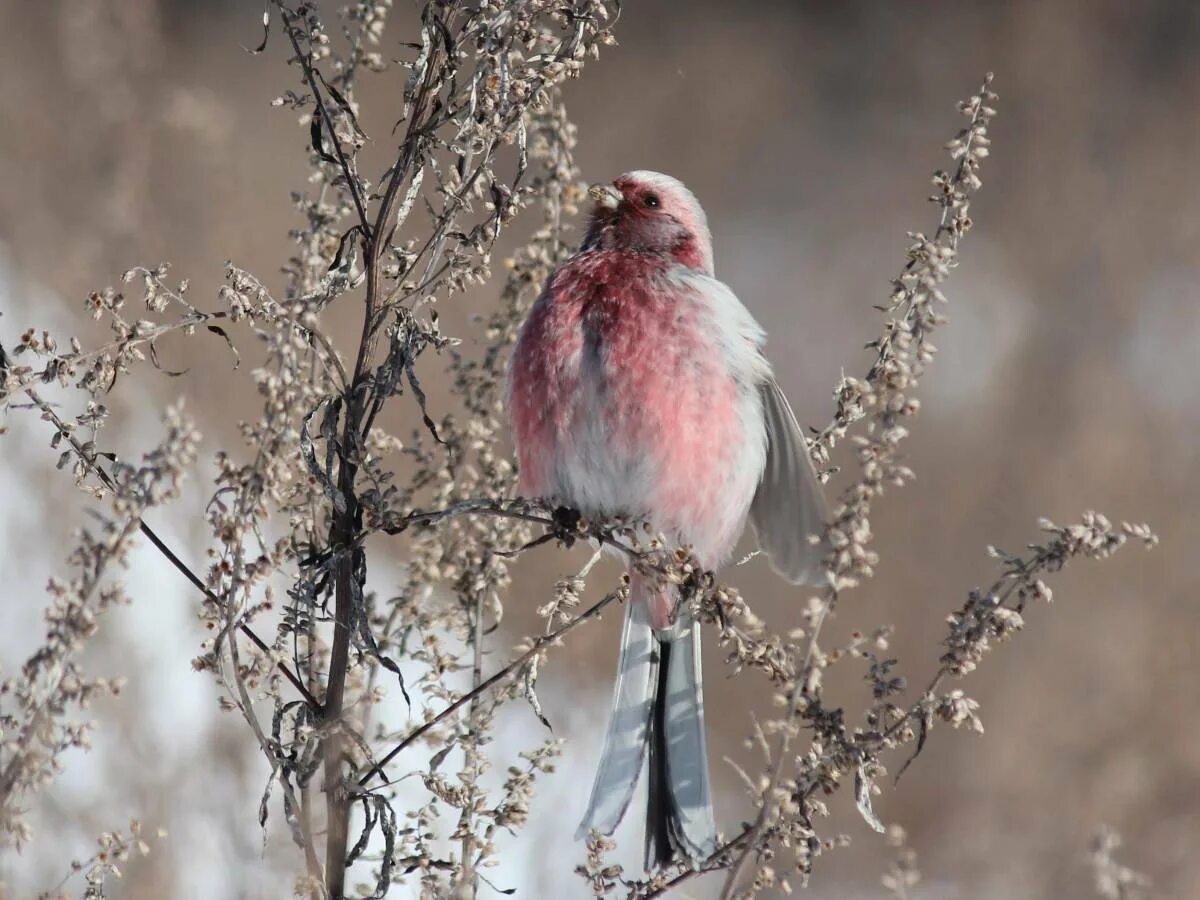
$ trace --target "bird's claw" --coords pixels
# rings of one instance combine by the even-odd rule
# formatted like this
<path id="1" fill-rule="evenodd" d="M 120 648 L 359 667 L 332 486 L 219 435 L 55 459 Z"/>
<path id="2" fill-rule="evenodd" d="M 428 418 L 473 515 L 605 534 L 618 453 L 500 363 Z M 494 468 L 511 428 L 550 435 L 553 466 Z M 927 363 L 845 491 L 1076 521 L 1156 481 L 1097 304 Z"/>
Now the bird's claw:
<path id="1" fill-rule="evenodd" d="M 553 511 L 552 518 L 554 525 L 554 531 L 559 538 L 569 549 L 578 536 L 580 523 L 583 519 L 581 512 L 576 509 L 564 506 L 560 506 Z"/>

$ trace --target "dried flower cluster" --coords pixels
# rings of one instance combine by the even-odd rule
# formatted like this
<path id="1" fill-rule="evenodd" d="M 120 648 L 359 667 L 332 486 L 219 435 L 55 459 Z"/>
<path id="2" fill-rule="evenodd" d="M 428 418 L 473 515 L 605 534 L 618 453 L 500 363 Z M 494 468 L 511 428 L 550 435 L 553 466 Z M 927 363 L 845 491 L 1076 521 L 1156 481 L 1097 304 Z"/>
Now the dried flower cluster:
<path id="1" fill-rule="evenodd" d="M 1151 883 L 1146 876 L 1118 862 L 1114 857 L 1115 851 L 1121 847 L 1122 841 L 1120 835 L 1110 827 L 1101 826 L 1092 839 L 1089 858 L 1097 895 L 1105 900 L 1139 900 L 1147 896 Z"/>
<path id="2" fill-rule="evenodd" d="M 821 644 L 822 627 L 841 596 L 873 573 L 871 510 L 886 488 L 912 479 L 898 450 L 919 407 L 913 391 L 936 350 L 929 338 L 943 321 L 941 285 L 955 265 L 993 116 L 990 79 L 960 107 L 967 123 L 949 145 L 953 168 L 933 177 L 939 220 L 933 235 L 913 233 L 866 376 L 840 379 L 833 420 L 812 441 L 813 459 L 830 472 L 834 448 L 848 439 L 857 466 L 826 531 L 828 587 L 811 598 L 801 628 L 771 629 L 741 596 L 635 521 L 590 522 L 512 495 L 516 472 L 503 452 L 503 373 L 521 318 L 548 275 L 571 249 L 564 223 L 585 195 L 559 87 L 611 40 L 618 7 L 597 0 L 425 2 L 404 59 L 395 65 L 382 44 L 393 11 L 390 0 L 350 3 L 331 32 L 312 4 L 270 2 L 262 42 L 286 41 L 297 82 L 272 104 L 298 115 L 306 129 L 311 177 L 293 197 L 300 220 L 280 291 L 230 262 L 213 312 L 193 304 L 186 281 L 171 287 L 165 266 L 131 268 L 123 283 L 139 285 L 146 319 L 126 318 L 126 296 L 111 288 L 91 294 L 86 309 L 111 325 L 112 339 L 93 351 L 31 328 L 0 367 L 0 403 L 40 411 L 80 486 L 114 506 L 97 531 L 81 532 L 71 581 L 52 581 L 46 640 L 22 670 L 0 683 L 0 826 L 10 842 L 32 839 L 20 813 L 30 794 L 52 777 L 65 750 L 86 744 L 87 728 L 68 712 L 118 683 L 84 676 L 75 661 L 101 612 L 126 598 L 108 579 L 139 530 L 192 582 L 209 635 L 192 664 L 219 680 L 225 708 L 240 716 L 271 768 L 258 813 L 263 824 L 279 805 L 298 852 L 296 894 L 315 898 L 384 897 L 395 884 L 414 885 L 422 897 L 472 897 L 497 861 L 496 835 L 520 830 L 540 810 L 535 790 L 564 747 L 550 736 L 501 755 L 493 733 L 498 708 L 522 700 L 544 719 L 535 690 L 556 646 L 627 596 L 623 581 L 583 609 L 590 564 L 537 603 L 546 628 L 518 645 L 509 663 L 485 673 L 484 648 L 503 616 L 513 558 L 540 543 L 585 540 L 625 547 L 641 571 L 678 584 L 727 650 L 731 668 L 764 672 L 777 692 L 778 715 L 754 726 L 749 741 L 763 752 L 762 772 L 744 775 L 758 814 L 707 860 L 635 878 L 607 859 L 614 842 L 592 835 L 577 870 L 594 896 L 655 897 L 707 873 L 722 872 L 726 899 L 805 882 L 819 854 L 840 842 L 820 832 L 827 797 L 848 782 L 863 818 L 885 832 L 871 806 L 890 751 L 915 759 L 936 722 L 981 730 L 977 703 L 945 680 L 970 674 L 993 646 L 1023 628 L 1026 601 L 1051 597 L 1042 577 L 1076 558 L 1104 559 L 1131 538 L 1152 547 L 1151 530 L 1087 514 L 1078 526 L 1042 525 L 1047 538 L 1018 556 L 992 549 L 1002 571 L 951 616 L 938 672 L 918 698 L 909 700 L 884 626 L 835 648 Z M 100 449 L 108 393 L 152 368 L 178 378 L 160 359 L 161 338 L 200 332 L 222 339 L 209 365 L 240 365 L 239 347 L 257 346 L 249 373 L 260 404 L 255 418 L 237 423 L 242 445 L 216 450 L 206 568 L 195 572 L 142 520 L 150 509 L 173 498 L 197 451 L 198 436 L 176 408 L 168 411 L 165 441 L 134 468 Z M 437 307 L 492 279 L 492 249 L 503 229 L 530 208 L 540 218 L 527 242 L 509 258 L 498 304 L 478 314 L 478 351 L 441 332 Z M 824 670 L 847 659 L 862 661 L 871 691 L 857 711 L 825 705 Z M 899 828 L 888 838 L 899 851 L 884 884 L 904 898 L 920 877 Z M 366 112 L 355 98 L 360 79 L 396 77 L 396 109 Z M 345 352 L 324 329 L 330 315 L 362 317 L 359 341 Z M 109 865 L 138 840 L 114 837 L 87 879 L 98 897 Z M 366 173 L 366 149 L 390 145 L 389 163 L 376 178 Z M 451 399 L 436 411 L 422 384 L 444 378 Z M 382 710 L 396 696 L 407 704 L 408 720 L 398 729 Z M 71 416 L 38 393 L 52 388 L 82 409 Z M 403 570 L 384 569 L 382 558 L 403 558 Z"/>
<path id="3" fill-rule="evenodd" d="M 45 612 L 46 631 L 42 642 L 17 673 L 8 674 L 0 684 L 0 748 L 4 753 L 0 772 L 0 831 L 19 847 L 32 838 L 25 817 L 29 796 L 47 784 L 62 767 L 61 757 L 70 749 L 88 747 L 90 724 L 77 719 L 72 711 L 86 709 L 96 696 L 119 693 L 122 679 L 90 676 L 80 666 L 80 656 L 106 610 L 130 600 L 114 576 L 125 565 L 130 546 L 145 512 L 177 497 L 183 476 L 194 462 L 199 435 L 177 407 L 166 413 L 166 436 L 137 466 L 113 459 L 101 484 L 111 496 L 112 513 L 97 516 L 92 526 L 81 528 L 68 561 L 75 573 L 69 578 L 51 578 L 47 587 L 51 602 Z M 97 470 L 97 454 L 75 438 L 76 425 L 65 421 L 31 389 L 34 406 L 54 428 L 53 444 L 65 441 L 76 459 L 78 478 L 86 478 L 88 469 Z"/>
<path id="4" fill-rule="evenodd" d="M 39 894 L 37 900 L 65 900 L 69 895 L 62 890 L 73 875 L 83 872 L 84 890 L 82 896 L 85 900 L 102 900 L 106 895 L 104 890 L 107 879 L 122 876 L 121 866 L 130 858 L 147 856 L 152 850 L 145 837 L 142 823 L 135 819 L 130 822 L 126 830 L 102 832 L 96 839 L 98 849 L 87 860 L 72 860 L 67 873 L 54 889 Z M 161 829 L 156 836 L 162 838 L 166 836 Z"/>
<path id="5" fill-rule="evenodd" d="M 896 900 L 910 900 L 914 895 L 911 889 L 920 883 L 920 874 L 915 851 L 907 845 L 907 834 L 901 826 L 893 825 L 888 827 L 886 834 L 886 841 L 889 847 L 895 848 L 895 855 L 882 879 L 882 884 Z"/>

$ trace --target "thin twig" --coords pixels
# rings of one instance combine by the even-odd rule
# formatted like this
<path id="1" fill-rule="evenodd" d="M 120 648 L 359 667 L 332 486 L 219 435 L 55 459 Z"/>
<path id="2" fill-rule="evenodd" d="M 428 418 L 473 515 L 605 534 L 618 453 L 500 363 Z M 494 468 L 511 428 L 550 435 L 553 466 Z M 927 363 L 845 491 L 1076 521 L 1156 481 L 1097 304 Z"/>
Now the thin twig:
<path id="1" fill-rule="evenodd" d="M 107 472 L 103 470 L 68 431 L 65 425 L 50 405 L 32 387 L 27 387 L 24 392 L 31 400 L 67 439 L 76 455 L 100 480 L 110 490 L 115 490 L 115 486 Z M 139 530 L 164 557 L 208 599 L 220 608 L 224 608 L 225 603 L 207 587 L 203 581 L 180 558 L 144 520 L 138 519 Z M 301 695 L 313 710 L 320 710 L 321 705 L 283 661 L 277 659 L 271 649 L 245 621 L 238 621 L 238 627 L 273 664 Z"/>
<path id="2" fill-rule="evenodd" d="M 471 609 L 472 679 L 472 694 L 478 689 L 482 680 L 483 644 L 484 594 L 482 590 L 476 590 L 475 602 Z M 459 823 L 459 830 L 462 834 L 462 866 L 460 876 L 460 885 L 467 886 L 475 894 L 475 871 L 473 853 L 475 835 L 471 821 L 473 804 L 464 804 Z M 471 699 L 467 715 L 468 734 L 465 765 L 472 770 L 472 784 L 478 789 L 477 780 L 481 771 L 479 759 L 480 739 L 478 718 L 481 694 L 476 693 Z"/>
<path id="3" fill-rule="evenodd" d="M 828 570 L 831 585 L 823 594 L 815 620 L 808 632 L 803 662 L 793 681 L 775 756 L 771 763 L 766 785 L 760 795 L 759 813 L 750 829 L 749 837 L 731 868 L 721 891 L 720 900 L 732 900 L 752 853 L 758 852 L 758 840 L 774 816 L 774 795 L 780 783 L 796 721 L 809 696 L 808 686 L 822 628 L 838 598 L 836 583 L 837 574 L 831 566 Z M 877 356 L 864 379 L 870 384 L 886 378 L 888 361 L 893 353 L 892 345 L 898 330 L 890 327 L 879 343 Z M 848 425 L 839 409 L 832 422 L 812 442 L 816 455 L 827 454 L 839 432 Z M 957 191 L 968 175 L 971 145 L 975 137 L 974 129 L 968 129 L 968 136 L 950 185 Z M 971 127 L 975 125 L 982 113 L 992 75 L 988 73 L 979 92 L 970 120 Z M 917 310 L 916 289 L 907 292 L 900 320 L 907 323 Z M 934 240 L 939 240 L 948 230 L 947 222 L 952 206 L 943 202 Z M 906 264 L 904 272 L 912 271 L 918 262 L 913 258 Z M 950 247 L 957 247 L 957 234 L 950 232 Z"/>
<path id="4" fill-rule="evenodd" d="M 529 649 L 512 660 L 504 667 L 444 709 L 430 720 L 407 734 L 382 758 L 358 779 L 359 787 L 366 787 L 375 774 L 382 775 L 386 765 L 401 752 L 463 707 L 494 687 L 513 677 L 531 658 L 569 633 L 585 622 L 598 617 L 600 612 L 613 602 L 623 597 L 624 589 L 611 592 L 579 615 L 551 633 L 535 639 Z M 393 783 L 385 781 L 382 786 Z"/>
<path id="5" fill-rule="evenodd" d="M 301 50 L 289 11 L 283 3 L 277 0 L 276 4 L 280 12 L 289 38 L 303 71 L 305 80 L 314 94 L 318 119 L 326 125 L 341 169 L 354 204 L 364 235 L 369 239 L 372 233 L 367 213 L 356 176 L 338 138 L 334 120 L 329 112 L 317 83 L 310 57 Z"/>

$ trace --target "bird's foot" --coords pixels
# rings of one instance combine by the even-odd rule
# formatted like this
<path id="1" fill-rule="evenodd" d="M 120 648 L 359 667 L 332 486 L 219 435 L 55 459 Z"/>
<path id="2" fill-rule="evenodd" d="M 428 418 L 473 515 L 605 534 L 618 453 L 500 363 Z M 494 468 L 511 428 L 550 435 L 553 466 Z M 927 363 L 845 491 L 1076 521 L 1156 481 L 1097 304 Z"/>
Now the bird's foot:
<path id="1" fill-rule="evenodd" d="M 554 533 L 569 549 L 579 535 L 580 524 L 583 520 L 582 514 L 579 510 L 561 505 L 555 509 L 552 514 Z"/>

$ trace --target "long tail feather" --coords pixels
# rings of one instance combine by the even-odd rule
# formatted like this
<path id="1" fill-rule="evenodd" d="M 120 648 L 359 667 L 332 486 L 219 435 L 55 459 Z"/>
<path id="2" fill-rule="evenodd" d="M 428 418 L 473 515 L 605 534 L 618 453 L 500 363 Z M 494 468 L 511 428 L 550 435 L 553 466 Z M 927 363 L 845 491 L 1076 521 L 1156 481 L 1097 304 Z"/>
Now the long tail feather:
<path id="1" fill-rule="evenodd" d="M 617 678 L 614 689 L 612 710 L 599 765 L 587 810 L 577 832 L 577 839 L 581 839 L 593 828 L 610 835 L 623 817 L 633 796 L 645 755 L 658 679 L 658 643 L 651 630 L 646 603 L 632 594 L 626 605 Z"/>
<path id="2" fill-rule="evenodd" d="M 650 729 L 647 802 L 645 832 L 645 868 L 649 871 L 669 864 L 674 855 L 674 821 L 669 768 L 667 705 L 668 678 L 672 647 L 670 643 L 658 642 L 659 663 Z"/>
<path id="3" fill-rule="evenodd" d="M 651 626 L 651 599 L 640 579 L 635 577 L 626 610 L 621 641 L 621 652 L 611 716 L 587 811 L 576 835 L 581 839 L 593 828 L 610 835 L 623 818 L 634 793 L 644 758 L 649 757 L 646 829 L 646 869 L 664 866 L 679 855 L 695 860 L 710 854 L 715 845 L 715 826 L 708 773 L 701 679 L 699 626 L 683 619 L 667 630 L 654 631 Z"/>
<path id="4" fill-rule="evenodd" d="M 665 753 L 665 772 L 667 783 L 669 833 L 674 852 L 693 860 L 704 858 L 715 849 L 716 835 L 708 768 L 703 704 L 700 631 L 698 623 L 684 623 L 671 642 L 662 644 L 663 664 L 656 701 L 663 727 L 661 731 Z"/>

